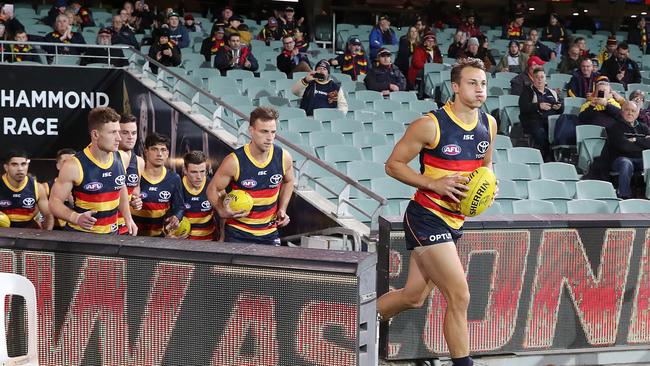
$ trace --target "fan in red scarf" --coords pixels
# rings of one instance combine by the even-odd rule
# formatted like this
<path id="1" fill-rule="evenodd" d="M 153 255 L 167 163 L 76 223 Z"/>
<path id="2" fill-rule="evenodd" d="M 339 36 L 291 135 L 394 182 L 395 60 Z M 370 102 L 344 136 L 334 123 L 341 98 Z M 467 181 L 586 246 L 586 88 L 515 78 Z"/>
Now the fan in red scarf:
<path id="1" fill-rule="evenodd" d="M 200 53 L 205 57 L 205 61 L 209 62 L 214 54 L 215 55 L 220 48 L 224 47 L 225 43 L 225 31 L 224 24 L 220 23 L 214 23 L 212 28 L 211 35 L 203 40 L 201 47 Z"/>

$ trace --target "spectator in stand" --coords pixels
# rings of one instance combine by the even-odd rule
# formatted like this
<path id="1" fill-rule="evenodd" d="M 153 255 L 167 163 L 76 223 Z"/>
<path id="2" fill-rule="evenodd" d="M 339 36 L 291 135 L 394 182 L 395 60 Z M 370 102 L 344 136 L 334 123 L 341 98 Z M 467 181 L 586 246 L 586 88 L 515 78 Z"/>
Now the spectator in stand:
<path id="1" fill-rule="evenodd" d="M 567 96 L 572 97 L 591 98 L 595 85 L 595 81 L 600 74 L 594 70 L 594 64 L 592 60 L 588 59 L 583 59 L 580 63 L 580 69 L 574 72 L 567 86 Z"/>
<path id="2" fill-rule="evenodd" d="M 81 4 L 81 0 L 70 0 L 68 9 L 72 11 L 75 18 L 75 22 L 79 24 L 82 29 L 86 27 L 90 27 L 95 26 L 95 22 L 94 22 L 92 14 L 89 8 L 83 7 Z"/>
<path id="3" fill-rule="evenodd" d="M 229 26 L 226 30 L 226 39 L 230 33 L 238 33 L 240 37 L 240 41 L 244 44 L 250 46 L 252 38 L 252 34 L 247 29 L 243 29 L 244 24 L 243 23 L 243 18 L 239 15 L 234 15 L 230 17 Z"/>
<path id="4" fill-rule="evenodd" d="M 524 18 L 524 14 L 520 12 L 515 14 L 514 19 L 502 28 L 502 34 L 501 39 L 519 40 L 525 40 L 525 35 L 523 30 Z"/>
<path id="5" fill-rule="evenodd" d="M 468 37 L 476 37 L 477 39 L 483 36 L 483 33 L 479 30 L 479 25 L 475 23 L 475 14 L 471 11 L 467 16 L 465 22 L 458 27 L 458 30 L 468 35 Z"/>
<path id="6" fill-rule="evenodd" d="M 184 25 L 188 32 L 202 32 L 202 29 L 200 24 L 196 23 L 194 18 L 192 14 L 186 14 L 184 17 Z"/>
<path id="7" fill-rule="evenodd" d="M 579 124 L 586 125 L 588 124 L 601 126 L 607 128 L 614 126 L 616 120 L 619 116 L 621 111 L 620 105 L 616 99 L 617 94 L 613 93 L 609 84 L 609 79 L 605 76 L 600 75 L 596 80 L 596 86 L 591 98 L 581 106 L 580 112 L 578 116 Z"/>
<path id="8" fill-rule="evenodd" d="M 454 36 L 454 41 L 449 45 L 447 55 L 448 57 L 457 59 L 465 57 L 464 51 L 466 47 L 467 38 L 464 32 L 457 30 Z"/>
<path id="9" fill-rule="evenodd" d="M 124 13 L 127 20 L 125 24 L 131 29 L 135 32 L 135 26 L 134 7 L 133 3 L 130 1 L 125 1 L 123 4 L 122 8 L 120 11 L 120 15 Z"/>
<path id="10" fill-rule="evenodd" d="M 6 39 L 11 39 L 15 37 L 19 30 L 24 30 L 24 26 L 15 16 L 12 8 L 2 6 L 0 9 L 0 20 L 5 26 L 5 33 Z"/>
<path id="11" fill-rule="evenodd" d="M 560 22 L 559 14 L 555 13 L 551 13 L 549 17 L 549 22 L 542 32 L 542 40 L 547 41 L 554 42 L 557 46 L 555 51 L 558 55 L 562 53 L 562 46 L 566 40 L 567 34 L 566 30 Z"/>
<path id="12" fill-rule="evenodd" d="M 379 50 L 377 57 L 377 63 L 369 72 L 364 81 L 367 90 L 372 90 L 381 92 L 384 97 L 388 97 L 390 92 L 406 90 L 406 80 L 399 68 L 392 64 L 391 51 L 385 48 Z"/>
<path id="13" fill-rule="evenodd" d="M 387 45 L 398 45 L 398 41 L 397 37 L 395 33 L 390 27 L 390 18 L 386 15 L 382 15 L 379 19 L 379 21 L 370 33 L 369 39 L 370 43 L 370 59 L 375 60 L 376 56 L 379 49 Z"/>
<path id="14" fill-rule="evenodd" d="M 218 23 L 214 23 L 212 28 L 211 35 L 203 40 L 202 43 L 200 53 L 205 57 L 205 61 L 210 62 L 212 56 L 216 54 L 225 44 L 225 30 L 223 24 Z"/>
<path id="15" fill-rule="evenodd" d="M 626 89 L 629 83 L 641 83 L 641 77 L 639 67 L 637 63 L 629 58 L 629 47 L 626 42 L 622 42 L 617 47 L 615 55 L 604 62 L 601 68 L 601 73 L 609 78 L 609 80 L 623 84 Z"/>
<path id="16" fill-rule="evenodd" d="M 614 55 L 615 55 L 617 46 L 617 40 L 614 35 L 610 35 L 607 40 L 606 45 L 606 47 L 599 53 L 598 58 L 598 63 L 602 68 L 602 66 L 606 60 L 607 60 Z"/>
<path id="17" fill-rule="evenodd" d="M 520 47 L 519 42 L 515 40 L 511 40 L 508 45 L 508 53 L 502 57 L 499 63 L 496 68 L 498 72 L 510 72 L 519 73 L 523 72 L 527 64 L 528 57 L 520 51 Z"/>
<path id="18" fill-rule="evenodd" d="M 225 24 L 229 24 L 230 21 L 234 14 L 233 9 L 231 6 L 225 6 L 221 13 L 221 14 L 217 19 L 213 19 L 213 22 L 217 21 L 216 22 Z"/>
<path id="19" fill-rule="evenodd" d="M 395 62 L 395 64 L 405 76 L 408 73 L 411 57 L 415 49 L 420 43 L 420 35 L 417 28 L 415 26 L 411 26 L 406 34 L 400 38 L 399 45 L 398 53 Z"/>
<path id="20" fill-rule="evenodd" d="M 109 30 L 113 33 L 112 34 L 111 44 L 120 44 L 129 45 L 139 49 L 140 47 L 133 31 L 128 27 L 124 25 L 122 17 L 118 15 L 114 15 L 112 19 L 112 26 Z"/>
<path id="21" fill-rule="evenodd" d="M 5 61 L 10 62 L 10 63 L 28 61 L 41 63 L 41 59 L 37 53 L 30 45 L 25 43 L 28 41 L 28 37 L 24 29 L 19 29 L 16 33 L 14 37 L 14 41 L 19 42 L 25 42 L 23 43 L 10 45 L 9 54 L 5 53 Z"/>
<path id="22" fill-rule="evenodd" d="M 274 17 L 269 17 L 267 24 L 259 33 L 257 39 L 265 41 L 266 45 L 269 46 L 271 41 L 281 40 L 286 33 L 283 29 L 280 28 L 277 19 Z"/>
<path id="23" fill-rule="evenodd" d="M 321 108 L 334 108 L 340 110 L 343 114 L 347 114 L 348 106 L 344 91 L 341 86 L 330 78 L 330 63 L 326 60 L 321 60 L 316 64 L 315 69 L 294 84 L 291 89 L 294 95 L 301 97 L 300 108 L 304 110 L 308 116 L 313 115 L 313 110 Z"/>
<path id="24" fill-rule="evenodd" d="M 638 120 L 649 128 L 650 128 L 650 108 L 643 108 L 645 103 L 645 92 L 639 90 L 635 90 L 630 93 L 629 100 L 635 102 L 639 108 L 639 115 Z"/>
<path id="25" fill-rule="evenodd" d="M 528 40 L 532 41 L 535 49 L 534 54 L 540 57 L 543 61 L 547 62 L 551 60 L 556 60 L 556 54 L 554 50 L 552 50 L 541 42 L 538 36 L 538 32 L 535 28 L 531 28 L 528 35 Z"/>
<path id="26" fill-rule="evenodd" d="M 79 63 L 83 66 L 93 63 L 104 64 L 109 64 L 109 54 L 110 56 L 110 65 L 117 67 L 123 67 L 128 65 L 128 61 L 125 59 L 123 51 L 120 49 L 98 48 L 88 48 L 84 56 Z M 112 32 L 109 28 L 101 28 L 98 32 L 96 43 L 98 45 L 111 46 Z"/>
<path id="27" fill-rule="evenodd" d="M 165 28 L 161 28 L 158 34 L 158 40 L 149 48 L 149 56 L 164 66 L 170 67 L 179 66 L 182 60 L 181 51 L 179 47 L 175 43 L 171 41 L 169 29 Z M 159 68 L 155 65 L 150 65 L 152 72 L 157 74 Z"/>
<path id="28" fill-rule="evenodd" d="M 186 48 L 190 46 L 189 34 L 186 28 L 180 23 L 180 19 L 179 14 L 175 12 L 168 13 L 168 22 L 170 38 L 171 42 L 175 43 L 180 49 Z"/>
<path id="29" fill-rule="evenodd" d="M 549 147 L 548 134 L 548 117 L 552 115 L 563 114 L 563 102 L 556 91 L 546 87 L 546 78 L 544 69 L 534 64 L 528 68 L 533 70 L 529 73 L 533 75 L 532 85 L 523 88 L 519 97 L 520 119 L 524 132 L 531 135 L 534 147 L 540 150 L 545 161 L 552 161 L 552 155 Z M 530 58 L 532 59 L 536 58 L 540 60 L 536 55 Z"/>
<path id="30" fill-rule="evenodd" d="M 427 63 L 442 63 L 442 55 L 440 50 L 437 45 L 437 40 L 435 34 L 432 32 L 427 32 L 423 38 L 423 42 L 421 46 L 416 47 L 411 60 L 411 64 L 408 73 L 408 81 L 409 89 L 415 89 L 421 91 L 419 87 L 423 87 L 422 83 L 424 66 Z"/>
<path id="31" fill-rule="evenodd" d="M 534 55 L 527 59 L 527 65 L 525 71 L 511 79 L 510 83 L 511 87 L 510 93 L 513 95 L 521 95 L 522 91 L 528 88 L 534 84 L 534 70 L 542 66 L 546 63 L 537 56 Z"/>
<path id="32" fill-rule="evenodd" d="M 470 57 L 480 59 L 484 64 L 486 70 L 490 70 L 495 64 L 493 59 L 486 48 L 480 46 L 480 42 L 478 38 L 473 37 L 468 40 L 467 44 L 467 48 L 465 52 L 466 57 Z"/>
<path id="33" fill-rule="evenodd" d="M 0 41 L 4 41 L 8 39 L 10 39 L 6 30 L 6 25 L 4 21 L 0 20 Z M 4 46 L 0 45 L 0 49 L 2 49 L 2 47 Z"/>
<path id="34" fill-rule="evenodd" d="M 214 61 L 214 67 L 220 70 L 222 76 L 226 76 L 226 71 L 233 69 L 241 69 L 255 72 L 259 67 L 258 62 L 247 45 L 242 45 L 239 33 L 230 33 L 228 36 L 228 44 L 217 51 Z"/>
<path id="35" fill-rule="evenodd" d="M 299 48 L 296 47 L 296 43 L 294 39 L 291 35 L 286 35 L 283 39 L 283 51 L 276 57 L 276 63 L 278 70 L 286 73 L 288 78 L 292 78 L 293 72 L 311 71 L 311 65 L 307 54 L 301 52 Z"/>
<path id="36" fill-rule="evenodd" d="M 422 18 L 418 16 L 414 25 L 419 35 L 419 38 L 422 38 L 430 29 L 427 25 L 427 24 Z"/>
<path id="37" fill-rule="evenodd" d="M 631 183 L 634 173 L 643 171 L 643 161 L 642 154 L 643 150 L 650 148 L 650 128 L 637 120 L 639 113 L 639 108 L 634 101 L 625 101 L 620 112 L 620 117 L 614 125 L 607 129 L 607 143 L 612 170 L 618 173 L 618 183 L 617 196 L 622 199 L 626 199 L 633 198 L 633 191 Z"/>
<path id="38" fill-rule="evenodd" d="M 52 27 L 54 27 L 56 20 L 58 16 L 65 13 L 67 7 L 65 0 L 55 0 L 54 4 L 48 13 L 46 17 L 42 19 L 42 22 Z"/>
<path id="39" fill-rule="evenodd" d="M 73 32 L 69 17 L 64 14 L 60 14 L 56 19 L 53 32 L 46 34 L 43 39 L 43 42 L 65 44 L 87 44 L 81 33 Z M 42 47 L 48 54 L 71 55 L 78 55 L 83 53 L 84 49 L 79 47 L 73 47 L 61 46 L 57 47 L 51 46 L 44 46 Z M 52 63 L 54 57 L 50 56 L 48 58 L 48 63 Z"/>
<path id="40" fill-rule="evenodd" d="M 578 37 L 574 40 L 574 44 L 579 47 L 580 53 L 580 57 L 583 58 L 592 58 L 596 56 L 596 55 L 591 53 L 590 51 L 587 47 L 585 38 L 581 37 Z"/>
<path id="41" fill-rule="evenodd" d="M 295 29 L 293 33 L 293 37 L 296 44 L 295 47 L 299 49 L 301 53 L 302 52 L 305 53 L 309 50 L 309 45 L 308 41 L 304 39 L 304 33 L 299 29 Z"/>
<path id="42" fill-rule="evenodd" d="M 568 50 L 567 54 L 562 56 L 561 60 L 558 66 L 558 72 L 566 74 L 571 74 L 579 68 L 581 60 L 580 55 L 580 48 L 576 45 L 572 45 Z"/>
<path id="43" fill-rule="evenodd" d="M 305 18 L 303 17 L 296 20 L 295 17 L 295 11 L 293 7 L 287 6 L 284 11 L 284 15 L 279 17 L 281 28 L 284 32 L 288 34 L 293 35 L 295 31 L 300 30 L 298 31 L 303 31 L 304 27 L 303 26 Z"/>
<path id="44" fill-rule="evenodd" d="M 143 33 L 150 28 L 153 23 L 154 19 L 154 14 L 150 10 L 148 4 L 146 4 L 144 0 L 136 0 L 135 5 L 135 9 L 132 14 L 134 24 L 133 25 L 135 29 L 135 33 Z"/>
<path id="45" fill-rule="evenodd" d="M 534 54 L 535 50 L 534 42 L 530 40 L 526 40 L 522 42 L 521 52 L 529 58 L 530 57 Z"/>
<path id="46" fill-rule="evenodd" d="M 628 34 L 628 43 L 633 44 L 638 46 L 644 54 L 650 54 L 650 25 L 647 24 L 644 16 L 641 16 L 637 23 L 636 27 L 631 27 L 631 28 Z"/>
<path id="47" fill-rule="evenodd" d="M 330 64 L 335 67 L 340 67 L 341 73 L 350 75 L 351 79 L 356 81 L 359 75 L 366 75 L 368 68 L 368 59 L 361 42 L 359 38 L 352 37 L 348 39 L 346 47 L 345 53 L 329 60 Z"/>
<path id="48" fill-rule="evenodd" d="M 118 15 L 121 17 L 123 22 L 124 26 L 132 30 L 133 31 L 135 31 L 135 28 L 130 25 L 134 22 L 133 21 L 131 13 L 127 10 L 123 8 L 123 9 L 120 10 Z"/>
<path id="49" fill-rule="evenodd" d="M 169 29 L 167 22 L 167 18 L 164 14 L 160 13 L 155 16 L 151 29 L 151 37 L 145 37 L 142 41 L 142 45 L 151 45 L 158 41 L 160 31 L 161 32 L 163 28 L 164 29 Z"/>

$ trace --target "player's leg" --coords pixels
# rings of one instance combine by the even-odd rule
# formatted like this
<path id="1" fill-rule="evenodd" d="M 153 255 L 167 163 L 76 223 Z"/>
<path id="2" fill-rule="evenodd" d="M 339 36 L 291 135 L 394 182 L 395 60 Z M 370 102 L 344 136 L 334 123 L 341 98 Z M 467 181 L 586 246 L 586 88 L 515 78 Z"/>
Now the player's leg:
<path id="1" fill-rule="evenodd" d="M 405 310 L 421 307 L 428 296 L 431 292 L 433 284 L 425 279 L 416 258 L 418 254 L 414 249 L 410 255 L 407 280 L 404 288 L 389 291 L 378 299 L 377 308 L 382 320 L 388 320 L 397 314 Z"/>
<path id="2" fill-rule="evenodd" d="M 425 277 L 433 283 L 441 292 L 445 298 L 447 305 L 443 328 L 444 334 L 452 359 L 465 357 L 469 355 L 469 341 L 467 323 L 467 310 L 470 296 L 465 273 L 457 253 L 455 243 L 447 242 L 416 249 L 419 255 L 417 257 Z"/>

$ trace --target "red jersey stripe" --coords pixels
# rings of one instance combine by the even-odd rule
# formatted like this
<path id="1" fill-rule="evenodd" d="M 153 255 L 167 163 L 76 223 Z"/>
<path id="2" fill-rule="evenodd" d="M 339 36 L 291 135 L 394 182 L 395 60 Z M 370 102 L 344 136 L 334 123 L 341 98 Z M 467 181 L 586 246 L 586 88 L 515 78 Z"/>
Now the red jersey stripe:
<path id="1" fill-rule="evenodd" d="M 424 164 L 434 168 L 449 170 L 454 171 L 460 171 L 465 172 L 474 170 L 481 166 L 482 166 L 482 160 L 450 160 L 438 158 L 433 156 L 429 154 L 424 154 L 424 158 L 423 160 Z"/>

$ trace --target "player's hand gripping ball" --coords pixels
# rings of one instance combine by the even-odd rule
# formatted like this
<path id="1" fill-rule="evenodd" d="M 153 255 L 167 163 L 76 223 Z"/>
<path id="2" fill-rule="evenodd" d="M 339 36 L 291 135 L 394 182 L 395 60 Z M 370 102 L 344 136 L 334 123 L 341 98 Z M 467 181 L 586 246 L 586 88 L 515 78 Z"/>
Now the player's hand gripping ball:
<path id="1" fill-rule="evenodd" d="M 497 184 L 495 175 L 489 168 L 483 167 L 479 167 L 468 175 L 469 182 L 467 184 L 468 189 L 466 192 L 467 196 L 460 201 L 460 212 L 464 215 L 469 217 L 478 216 L 485 210 L 491 206 L 494 199 Z"/>
<path id="2" fill-rule="evenodd" d="M 252 210 L 254 202 L 252 197 L 246 191 L 240 190 L 234 190 L 226 195 L 225 201 L 232 212 L 236 212 L 243 211 L 247 214 Z"/>

